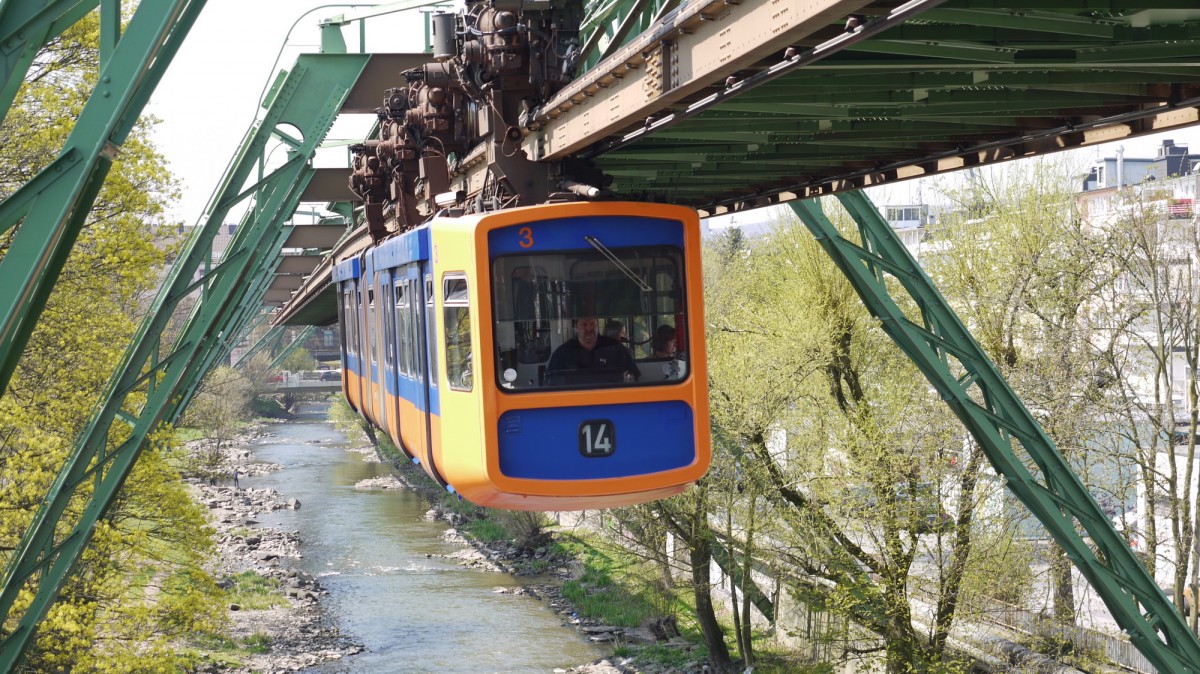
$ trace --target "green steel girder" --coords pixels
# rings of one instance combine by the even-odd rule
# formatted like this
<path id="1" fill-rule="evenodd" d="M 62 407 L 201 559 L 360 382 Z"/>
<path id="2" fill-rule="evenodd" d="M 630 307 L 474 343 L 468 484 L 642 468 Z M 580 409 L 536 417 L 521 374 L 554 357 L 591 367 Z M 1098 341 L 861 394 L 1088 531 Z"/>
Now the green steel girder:
<path id="1" fill-rule="evenodd" d="M 848 279 L 884 330 L 917 366 L 967 428 L 1011 490 L 1042 523 L 1104 601 L 1119 626 L 1160 673 L 1193 674 L 1200 672 L 1200 641 L 1190 630 L 1058 451 L 1052 440 L 1029 412 L 886 221 L 860 191 L 837 195 L 857 224 L 861 245 L 846 239 L 824 215 L 817 200 L 796 201 L 789 204 Z M 920 323 L 913 322 L 892 295 L 902 290 L 920 314 Z M 1039 468 L 1038 476 L 1030 472 L 1025 457 Z M 1082 529 L 1096 546 L 1095 551 L 1080 533 Z"/>
<path id="2" fill-rule="evenodd" d="M 859 110 L 869 106 L 873 109 L 894 108 L 900 113 L 941 105 L 945 106 L 993 103 L 1002 106 L 1021 106 L 1025 109 L 1034 108 L 1103 105 L 1116 98 L 1112 92 L 1091 93 L 1087 91 L 998 86 L 990 82 L 984 87 L 946 87 L 935 89 L 895 89 L 891 91 L 864 91 L 842 94 L 809 94 L 805 96 L 804 107 L 826 105 L 836 110 Z M 740 98 L 736 105 L 728 106 L 728 110 L 747 110 L 764 112 L 777 109 L 784 113 L 792 110 L 795 94 L 754 91 Z M 1129 87 L 1130 95 L 1116 97 L 1124 100 L 1153 97 L 1144 87 Z"/>
<path id="3" fill-rule="evenodd" d="M 5 118 L 29 68 L 41 47 L 78 21 L 97 6 L 99 0 L 0 0 L 0 122 Z"/>
<path id="4" fill-rule="evenodd" d="M 1194 58 L 1200 50 L 1200 40 L 1193 39 L 1171 43 L 1123 44 L 1078 51 L 1077 59 L 1080 64 L 1113 64 L 1129 62 L 1135 64 L 1139 61 L 1151 61 L 1159 63 L 1175 58 Z"/>
<path id="5" fill-rule="evenodd" d="M 315 332 L 316 326 L 308 326 L 300 332 L 276 354 L 269 365 L 270 370 L 277 369 L 288 356 L 299 347 Z"/>
<path id="6" fill-rule="evenodd" d="M 314 174 L 308 163 L 316 147 L 307 150 L 303 146 L 294 148 L 300 152 L 289 152 L 290 160 L 284 168 L 263 176 L 261 162 L 259 168 L 261 177 L 255 184 L 256 190 L 282 191 L 280 199 L 263 202 L 257 199 L 254 208 L 246 209 L 222 265 L 238 262 L 240 257 L 251 260 L 240 284 L 225 304 L 230 308 L 217 341 L 193 370 L 198 375 L 188 380 L 181 395 L 172 403 L 164 417 L 168 423 L 175 423 L 194 396 L 204 375 L 226 359 L 261 314 L 261 299 L 271 284 L 279 259 L 274 252 L 282 248 L 293 227 L 281 225 L 295 212 L 300 196 Z M 304 167 L 292 178 L 292 170 L 285 167 L 297 164 L 297 160 L 303 160 Z M 264 229 L 269 232 L 265 240 L 253 234 Z M 259 253 L 265 250 L 273 253 L 265 255 Z M 295 92 L 284 89 L 290 96 Z M 279 136 L 277 128 L 274 135 Z"/>
<path id="7" fill-rule="evenodd" d="M 1155 85 L 1147 84 L 1144 73 L 1129 70 L 1103 71 L 1103 82 L 1097 81 L 1098 72 L 1094 67 L 1089 70 L 1065 70 L 1057 72 L 1017 70 L 966 70 L 952 71 L 944 70 L 900 73 L 872 72 L 853 73 L 842 71 L 820 74 L 799 73 L 795 76 L 770 82 L 759 87 L 754 92 L 806 97 L 816 91 L 823 95 L 841 95 L 875 91 L 911 91 L 915 89 L 932 89 L 992 86 L 1015 88 L 1055 89 L 1067 86 L 1094 85 L 1120 85 L 1136 87 L 1136 91 L 1145 91 Z M 1182 82 L 1200 82 L 1200 73 L 1194 68 L 1182 69 L 1173 76 Z"/>
<path id="8" fill-rule="evenodd" d="M 1041 29 L 1037 23 L 1030 23 L 1014 28 L 996 28 L 970 24 L 923 24 L 915 22 L 896 27 L 887 33 L 890 39 L 910 41 L 928 41 L 961 40 L 980 42 L 999 42 L 1022 45 L 1029 48 L 1047 49 L 1054 50 L 1081 43 L 1081 33 L 1065 31 L 1061 33 L 1051 32 Z M 1193 24 L 1159 25 L 1140 27 L 1110 24 L 1107 38 L 1133 42 L 1140 41 L 1145 42 L 1195 39 L 1200 37 L 1200 25 Z"/>
<path id="9" fill-rule="evenodd" d="M 95 524 L 109 509 L 149 434 L 163 421 L 176 421 L 207 370 L 237 342 L 233 337 L 260 306 L 259 297 L 275 267 L 275 255 L 287 235 L 282 223 L 293 213 L 302 192 L 314 173 L 309 161 L 370 57 L 363 55 L 301 55 L 278 89 L 260 123 L 251 129 L 206 213 L 205 224 L 194 233 L 162 287 L 138 333 L 110 381 L 106 393 L 6 567 L 0 597 L 0 624 L 9 619 L 18 595 L 24 588 L 34 593 L 32 605 L 17 617 L 15 630 L 0 641 L 0 671 L 10 671 L 31 642 L 39 621 L 43 618 L 86 545 Z M 212 242 L 231 207 L 252 196 L 253 201 L 223 260 L 200 287 L 200 296 L 171 350 L 160 358 L 157 346 L 175 308 L 191 293 L 191 279 L 210 257 Z M 289 124 L 304 135 L 285 163 L 257 181 L 253 191 L 239 191 L 254 169 L 265 160 L 268 143 L 280 124 Z M 155 383 L 140 410 L 124 409 L 126 397 L 148 378 Z M 133 426 L 127 438 L 113 446 L 107 441 L 112 424 L 119 417 Z M 73 521 L 65 520 L 66 504 L 77 496 L 88 500 L 83 512 Z"/>
<path id="10" fill-rule="evenodd" d="M 1016 50 L 982 44 L 961 42 L 942 42 L 933 44 L 891 40 L 871 40 L 849 47 L 846 51 L 858 53 L 894 55 L 953 60 L 975 63 L 994 64 L 1014 64 L 1016 57 Z"/>
<path id="11" fill-rule="evenodd" d="M 585 4 L 585 15 L 580 26 L 581 35 L 587 35 L 581 50 L 581 69 L 585 71 L 647 29 L 664 14 L 678 5 L 678 0 L 591 0 Z"/>
<path id="12" fill-rule="evenodd" d="M 38 175 L 0 203 L 0 234 L 18 226 L 7 254 L 0 261 L 0 311 L 0 395 L 5 390 L 21 354 L 117 153 L 129 134 L 147 100 L 204 5 L 204 0 L 176 0 L 141 4 L 100 72 L 99 79 L 58 157 Z M 63 30 L 56 21 L 73 17 L 79 7 L 58 7 L 59 3 L 44 3 L 59 11 L 57 18 L 39 23 L 36 17 L 29 22 L 42 29 L 42 40 L 54 30 Z M 36 4 L 27 0 L 19 5 L 5 4 L 0 10 L 13 13 L 15 23 L 24 13 L 20 8 Z M 26 56 L 18 56 L 16 66 L 27 61 Z M 33 43 L 18 47 L 25 54 Z"/>
<path id="13" fill-rule="evenodd" d="M 1112 39 L 1115 30 L 1124 23 L 1117 19 L 1107 19 L 1056 12 L 1033 10 L 1022 11 L 970 9 L 950 7 L 937 7 L 921 15 L 921 22 L 943 22 L 977 27 L 1006 28 L 1091 38 Z"/>
<path id="14" fill-rule="evenodd" d="M 236 367 L 240 369 L 255 356 L 264 351 L 273 350 L 283 336 L 284 326 L 273 326 L 266 333 L 259 338 L 239 361 Z"/>

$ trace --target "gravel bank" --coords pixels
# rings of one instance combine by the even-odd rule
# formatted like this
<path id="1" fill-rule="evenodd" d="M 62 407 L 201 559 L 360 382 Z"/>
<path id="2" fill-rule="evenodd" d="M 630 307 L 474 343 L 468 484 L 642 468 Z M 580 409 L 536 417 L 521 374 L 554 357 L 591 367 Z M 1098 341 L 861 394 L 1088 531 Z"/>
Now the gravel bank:
<path id="1" fill-rule="evenodd" d="M 290 567 L 292 561 L 300 558 L 303 543 L 295 531 L 283 531 L 262 526 L 258 519 L 262 513 L 303 506 L 295 499 L 270 489 L 234 488 L 232 478 L 235 467 L 241 476 L 257 476 L 280 470 L 280 465 L 252 462 L 251 451 L 244 446 L 270 434 L 268 425 L 237 440 L 231 447 L 222 449 L 225 479 L 216 484 L 190 479 L 196 500 L 208 508 L 216 534 L 218 552 L 211 567 L 212 575 L 226 587 L 232 586 L 232 578 L 247 571 L 278 581 L 283 605 L 271 609 L 251 610 L 231 604 L 231 637 L 240 640 L 264 634 L 270 639 L 266 652 L 241 657 L 241 667 L 231 668 L 210 663 L 195 670 L 199 673 L 270 674 L 298 671 L 325 661 L 338 659 L 364 651 L 362 645 L 349 636 L 341 634 L 323 613 L 320 599 L 326 592 L 315 577 Z M 534 560 L 542 570 L 520 588 L 496 588 L 497 592 L 526 595 L 546 603 L 547 608 L 561 615 L 564 624 L 573 625 L 584 639 L 609 643 L 658 643 L 685 650 L 693 648 L 670 627 L 652 626 L 630 629 L 605 625 L 579 617 L 573 605 L 561 595 L 562 583 L 582 572 L 578 562 L 570 558 L 547 558 L 544 551 L 523 551 L 505 543 L 484 544 L 468 540 L 457 528 L 463 523 L 459 514 L 431 507 L 425 518 L 448 522 L 442 537 L 461 546 L 460 550 L 448 556 L 466 567 L 521 576 Z M 611 658 L 553 671 L 557 674 L 702 674 L 709 669 L 701 660 L 681 670 L 666 669 L 624 658 Z M 434 497 L 434 490 L 426 482 L 411 479 L 403 469 L 393 469 L 391 474 L 361 481 L 355 487 L 361 489 L 409 489 Z M 372 447 L 346 449 L 363 455 L 365 460 L 380 460 Z M 204 449 L 206 440 L 189 445 L 194 450 Z"/>

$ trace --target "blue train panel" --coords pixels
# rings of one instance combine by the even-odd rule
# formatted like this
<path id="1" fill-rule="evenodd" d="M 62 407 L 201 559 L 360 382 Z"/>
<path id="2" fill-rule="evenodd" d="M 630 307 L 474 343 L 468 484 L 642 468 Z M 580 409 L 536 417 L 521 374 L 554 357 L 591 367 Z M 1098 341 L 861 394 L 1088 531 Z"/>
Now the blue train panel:
<path id="1" fill-rule="evenodd" d="M 351 258 L 335 265 L 332 274 L 332 281 L 336 283 L 361 277 L 361 261 L 357 258 Z"/>
<path id="2" fill-rule="evenodd" d="M 605 246 L 612 248 L 653 245 L 671 245 L 684 248 L 684 233 L 678 222 L 664 219 L 638 216 L 623 216 L 603 215 L 553 219 L 495 229 L 488 233 L 489 254 L 493 257 L 505 254 L 580 249 L 582 237 L 589 236 L 601 238 Z"/>
<path id="3" fill-rule="evenodd" d="M 583 407 L 528 409 L 507 412 L 498 421 L 498 456 L 502 472 L 508 477 L 545 480 L 571 480 L 617 478 L 648 474 L 687 467 L 697 459 L 692 408 L 684 401 L 662 401 L 652 403 L 599 405 Z M 582 423 L 602 419 L 610 422 L 612 453 L 606 456 L 585 456 L 580 441 Z"/>

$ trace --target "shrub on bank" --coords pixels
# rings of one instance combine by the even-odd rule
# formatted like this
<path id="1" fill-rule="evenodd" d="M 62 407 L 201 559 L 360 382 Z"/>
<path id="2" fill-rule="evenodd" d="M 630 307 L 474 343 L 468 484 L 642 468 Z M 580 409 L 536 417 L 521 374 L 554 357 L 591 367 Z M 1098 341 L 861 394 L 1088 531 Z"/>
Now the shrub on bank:
<path id="1" fill-rule="evenodd" d="M 232 585 L 227 592 L 229 600 L 232 604 L 237 604 L 244 610 L 259 610 L 271 608 L 285 604 L 283 596 L 278 591 L 280 584 L 278 580 L 264 576 L 248 570 L 239 573 L 231 577 Z"/>
<path id="2" fill-rule="evenodd" d="M 281 419 L 288 418 L 289 415 L 279 396 L 255 396 L 251 402 L 251 409 L 254 416 L 275 419 Z"/>

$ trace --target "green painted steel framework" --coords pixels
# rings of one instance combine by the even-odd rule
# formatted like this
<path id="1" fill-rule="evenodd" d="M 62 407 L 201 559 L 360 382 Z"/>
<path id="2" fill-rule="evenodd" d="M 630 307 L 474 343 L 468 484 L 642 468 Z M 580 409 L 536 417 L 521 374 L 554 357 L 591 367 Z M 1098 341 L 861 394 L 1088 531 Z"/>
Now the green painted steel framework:
<path id="1" fill-rule="evenodd" d="M 15 628 L 0 639 L 0 671 L 11 671 L 31 642 L 36 630 L 88 541 L 94 525 L 112 503 L 150 433 L 163 423 L 174 423 L 195 394 L 202 377 L 229 353 L 260 314 L 262 297 L 270 284 L 278 252 L 291 229 L 282 225 L 296 209 L 300 196 L 315 172 L 309 162 L 370 57 L 359 54 L 303 55 L 272 91 L 260 121 L 249 132 L 207 211 L 205 223 L 193 233 L 113 376 L 95 414 L 82 434 L 6 567 L 0 599 L 0 615 L 12 624 L 14 607 L 22 590 L 33 593 L 33 602 L 15 618 Z M 248 207 L 221 263 L 198 280 L 193 280 L 212 257 L 212 243 L 230 209 L 244 201 Z M 182 332 L 168 349 L 161 341 L 173 312 L 193 302 Z M 280 167 L 267 166 L 268 144 L 274 141 L 286 145 L 287 159 Z M 145 388 L 148 398 L 139 409 L 127 408 L 129 395 Z M 67 515 L 67 504 L 77 497 L 88 503 L 79 515 Z M 246 190 L 241 189 L 257 169 L 257 180 Z M 135 16 L 121 46 L 134 35 Z M 53 277 L 40 279 L 47 288 L 53 285 Z M 157 3 L 143 3 L 139 13 Z M 161 19 L 177 16 L 166 10 Z M 280 132 L 280 125 L 288 125 L 289 133 Z M 114 431 L 124 439 L 113 442 Z M 4 260 L 15 259 L 11 250 Z M 80 207 L 85 214 L 90 201 Z"/>
<path id="2" fill-rule="evenodd" d="M 272 88 L 259 122 L 250 130 L 199 226 L 169 275 L 90 421 L 4 571 L 0 616 L 14 631 L 0 634 L 0 672 L 14 668 L 86 544 L 93 526 L 115 497 L 148 436 L 159 424 L 175 422 L 197 391 L 201 378 L 262 320 L 262 301 L 288 230 L 284 225 L 314 174 L 309 161 L 370 57 L 363 54 L 304 55 Z M 860 244 L 845 239 L 829 222 L 814 201 L 791 204 L 893 338 L 947 400 L 1016 495 L 1039 518 L 1096 589 L 1135 644 L 1161 672 L 1200 673 L 1200 645 L 1044 433 L 865 196 L 849 193 L 839 196 L 858 224 Z M 44 172 L 0 204 L 0 235 L 16 227 L 13 246 L 0 262 L 0 393 L 4 388 L 119 146 L 204 3 L 200 0 L 143 2 L 119 36 L 119 0 L 0 0 L 0 101 L 6 112 L 38 48 L 97 6 L 101 9 L 103 65 L 99 83 L 61 154 Z M 691 188 L 705 190 L 705 172 L 716 169 L 727 182 L 736 168 L 745 180 L 763 180 L 739 161 L 801 161 L 776 146 L 745 145 L 724 155 L 682 156 L 707 137 L 699 126 L 712 123 L 725 127 L 711 140 L 728 142 L 735 116 L 759 126 L 756 116 L 778 108 L 776 95 L 794 98 L 796 85 L 829 76 L 816 69 L 745 99 L 746 112 L 730 107 L 651 137 L 652 141 L 600 156 L 599 163 L 620 176 L 626 156 L 645 164 L 645 153 L 662 152 L 669 166 L 646 166 L 662 178 L 682 157 Z M 965 21 L 1001 29 L 1048 30 L 1055 16 L 1017 18 L 990 13 L 984 2 L 957 2 L 868 51 L 904 55 L 923 42 L 919 55 L 952 61 L 979 52 L 976 44 L 960 55 L 947 40 L 930 42 L 946 26 Z M 589 4 L 584 60 L 592 65 L 678 7 L 677 0 L 624 0 Z M 249 206 L 221 263 L 196 280 L 211 258 L 212 242 L 230 209 L 244 202 Z M 895 73 L 878 74 L 858 68 L 854 91 L 894 88 Z M 191 310 L 182 332 L 170 346 L 162 344 L 169 317 L 190 303 Z M 911 321 L 891 295 L 903 287 L 921 319 Z M 816 132 L 837 126 L 819 121 L 791 146 L 815 147 Z M 942 70 L 911 74 L 914 90 L 927 91 Z M 281 166 L 268 166 L 268 143 L 282 142 L 288 154 Z M 1198 35 L 1190 27 L 1175 37 L 1189 58 Z M 14 615 L 18 592 L 33 592 L 33 604 Z M 66 516 L 66 504 L 77 497 L 89 503 L 79 515 Z M 134 410 L 129 395 L 147 390 L 146 402 Z M 806 105 L 789 103 L 793 113 L 804 114 L 812 98 L 805 92 Z M 1172 59 L 1169 44 L 1146 51 Z M 1074 32 L 1109 30 L 1067 22 Z M 828 65 L 852 71 L 870 61 Z M 794 128 L 798 120 L 788 119 L 771 134 Z M 948 86 L 978 89 L 951 77 Z M 1023 111 L 1037 101 L 1011 100 Z M 842 134 L 841 143 L 859 143 L 858 136 Z M 682 134 L 693 140 L 681 145 L 671 137 Z M 932 140 L 946 130 L 928 130 Z M 979 24 L 980 11 L 992 24 Z"/>
<path id="3" fill-rule="evenodd" d="M 1029 412 L 887 222 L 860 191 L 837 195 L 856 223 L 861 244 L 849 240 L 826 218 L 817 199 L 789 204 L 848 279 L 883 329 L 918 367 L 966 427 L 1010 489 L 1042 523 L 1105 602 L 1118 624 L 1159 672 L 1177 674 L 1200 672 L 1200 643 L 1116 530 L 1106 515 L 1063 458 L 1052 440 Z M 911 319 L 900 305 L 916 307 L 921 323 Z M 898 302 L 892 295 L 902 289 L 907 295 Z M 1084 536 L 1094 542 L 1099 552 L 1092 550 Z"/>
<path id="4" fill-rule="evenodd" d="M 162 75 L 205 3 L 201 0 L 144 3 L 131 18 L 123 35 L 119 35 L 120 1 L 104 0 L 101 4 L 103 60 L 98 82 L 58 157 L 28 183 L 0 203 L 0 235 L 17 227 L 9 249 L 0 262 L 0 287 L 7 289 L 0 297 L 0 393 L 7 386 L 24 347 L 115 158 Z M 38 2 L 34 0 L 5 0 L 0 3 L 0 45 L 3 56 L 0 84 L 0 102 L 6 115 L 22 80 L 39 49 L 97 6 L 97 0 L 77 2 Z"/>

